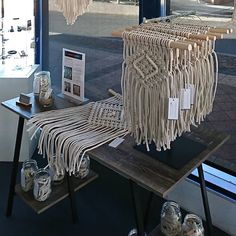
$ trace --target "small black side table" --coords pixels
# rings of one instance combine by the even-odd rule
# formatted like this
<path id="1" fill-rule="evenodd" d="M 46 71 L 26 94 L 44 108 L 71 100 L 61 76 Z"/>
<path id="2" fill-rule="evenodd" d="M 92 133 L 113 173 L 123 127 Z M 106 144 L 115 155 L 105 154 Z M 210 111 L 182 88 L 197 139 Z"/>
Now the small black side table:
<path id="1" fill-rule="evenodd" d="M 28 94 L 32 98 L 30 98 L 32 106 L 30 107 L 17 105 L 19 98 L 15 98 L 2 102 L 1 104 L 8 109 L 19 115 L 18 125 L 16 139 L 15 144 L 14 157 L 12 165 L 11 176 L 10 181 L 8 198 L 6 212 L 6 216 L 9 217 L 12 215 L 12 211 L 13 207 L 15 193 L 19 194 L 37 213 L 40 213 L 61 200 L 68 196 L 69 196 L 71 208 L 73 222 L 75 223 L 77 219 L 76 203 L 75 201 L 74 192 L 86 185 L 98 177 L 98 175 L 92 171 L 88 177 L 81 181 L 76 180 L 72 177 L 67 174 L 67 183 L 63 186 L 68 189 L 60 191 L 57 187 L 55 196 L 45 204 L 45 203 L 40 204 L 40 206 L 35 202 L 25 193 L 20 190 L 19 186 L 16 186 L 16 181 L 18 169 L 19 158 L 21 146 L 22 137 L 24 125 L 24 119 L 28 120 L 35 114 L 44 111 L 53 110 L 72 107 L 76 105 L 64 99 L 55 96 L 53 106 L 49 108 L 45 108 L 41 107 L 37 100 L 34 98 L 33 94 Z"/>

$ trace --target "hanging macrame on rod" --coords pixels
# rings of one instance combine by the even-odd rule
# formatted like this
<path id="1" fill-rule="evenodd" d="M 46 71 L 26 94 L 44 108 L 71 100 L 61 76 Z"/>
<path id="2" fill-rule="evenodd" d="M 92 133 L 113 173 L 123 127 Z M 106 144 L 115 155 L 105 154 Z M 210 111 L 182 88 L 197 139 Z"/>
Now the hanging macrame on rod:
<path id="1" fill-rule="evenodd" d="M 83 14 L 87 11 L 88 6 L 92 3 L 92 0 L 55 0 L 56 5 L 58 6 L 60 11 L 62 11 L 64 16 L 66 20 L 68 25 L 73 25 L 75 22 L 78 16 L 79 16 Z"/>

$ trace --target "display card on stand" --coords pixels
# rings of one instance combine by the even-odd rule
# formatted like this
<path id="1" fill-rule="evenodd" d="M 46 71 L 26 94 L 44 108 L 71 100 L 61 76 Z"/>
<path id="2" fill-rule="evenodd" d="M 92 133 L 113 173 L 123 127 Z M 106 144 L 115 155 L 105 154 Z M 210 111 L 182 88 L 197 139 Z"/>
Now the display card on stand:
<path id="1" fill-rule="evenodd" d="M 88 101 L 88 99 L 86 99 L 84 95 L 85 75 L 85 54 L 80 52 L 75 51 L 63 48 L 62 67 L 62 92 L 60 96 L 71 99 L 72 100 L 76 102 L 82 103 Z"/>

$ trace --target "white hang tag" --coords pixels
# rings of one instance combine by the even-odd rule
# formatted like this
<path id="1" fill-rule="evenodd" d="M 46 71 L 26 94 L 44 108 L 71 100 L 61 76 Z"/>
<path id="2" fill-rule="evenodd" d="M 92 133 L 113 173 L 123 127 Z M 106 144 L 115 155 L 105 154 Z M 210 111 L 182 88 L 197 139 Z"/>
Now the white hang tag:
<path id="1" fill-rule="evenodd" d="M 125 140 L 122 138 L 117 138 L 113 140 L 109 145 L 111 147 L 116 148 Z"/>
<path id="2" fill-rule="evenodd" d="M 189 86 L 190 92 L 191 97 L 190 98 L 190 102 L 192 106 L 194 104 L 195 94 L 195 88 L 194 84 L 190 84 Z"/>
<path id="3" fill-rule="evenodd" d="M 168 98 L 168 119 L 171 120 L 178 120 L 179 108 L 179 98 Z"/>
<path id="4" fill-rule="evenodd" d="M 181 89 L 181 96 L 180 94 L 181 102 L 181 109 L 190 109 L 191 101 L 190 89 L 189 88 L 187 89 Z"/>

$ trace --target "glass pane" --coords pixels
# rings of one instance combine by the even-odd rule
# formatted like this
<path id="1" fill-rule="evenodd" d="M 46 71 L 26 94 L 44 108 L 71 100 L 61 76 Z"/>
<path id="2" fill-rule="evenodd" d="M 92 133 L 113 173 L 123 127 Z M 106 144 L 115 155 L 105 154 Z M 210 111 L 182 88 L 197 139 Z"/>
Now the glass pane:
<path id="1" fill-rule="evenodd" d="M 50 33 L 49 40 L 49 67 L 52 78 L 52 84 L 57 88 L 61 89 L 62 68 L 62 48 L 64 48 L 80 52 L 86 54 L 85 92 L 85 96 L 90 99 L 95 99 L 97 100 L 108 95 L 107 90 L 109 88 L 116 88 L 118 93 L 120 90 L 120 82 L 123 58 L 122 53 L 123 47 L 121 38 L 116 38 L 112 37 L 112 32 L 134 25 L 138 25 L 138 16 L 139 8 L 136 0 L 115 1 L 102 0 L 98 1 L 93 1 L 88 7 L 83 15 L 79 16 L 73 25 L 67 25 L 65 18 L 54 1 L 49 1 L 49 29 Z M 73 81 L 68 81 L 68 83 L 73 83 Z"/>
<path id="2" fill-rule="evenodd" d="M 1 64 L 5 65 L 10 70 L 20 70 L 26 67 L 34 64 L 34 0 L 23 0 L 19 1 L 11 0 L 1 0 L 1 53 L 0 51 L 1 59 Z"/>
<path id="3" fill-rule="evenodd" d="M 236 69 L 235 65 L 236 61 L 236 49 L 235 45 L 236 41 L 236 35 L 235 18 L 233 21 L 232 18 L 234 7 L 234 0 L 184 0 L 180 1 L 176 0 L 171 0 L 171 10 L 172 14 L 195 11 L 195 16 L 184 17 L 179 19 L 180 22 L 207 25 L 224 28 L 232 28 L 234 32 L 223 36 L 224 38 L 216 41 L 216 46 L 215 50 L 217 53 L 219 65 L 219 71 L 218 86 L 214 104 L 213 112 L 209 115 L 207 117 L 205 121 L 205 125 L 228 134 L 231 135 L 229 141 L 220 148 L 214 155 L 209 158 L 211 162 L 235 173 L 236 169 L 236 101 L 236 95 L 235 91 L 236 87 Z"/>

